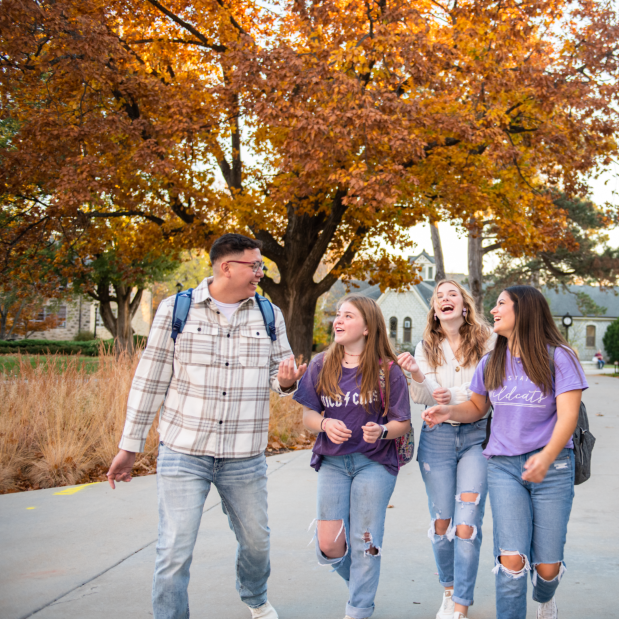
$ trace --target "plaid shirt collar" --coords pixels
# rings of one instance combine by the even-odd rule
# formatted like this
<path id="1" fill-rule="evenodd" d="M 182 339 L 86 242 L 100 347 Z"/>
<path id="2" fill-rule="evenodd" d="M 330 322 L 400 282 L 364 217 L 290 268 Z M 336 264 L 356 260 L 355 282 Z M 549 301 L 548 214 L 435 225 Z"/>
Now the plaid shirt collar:
<path id="1" fill-rule="evenodd" d="M 213 301 L 213 299 L 209 289 L 209 284 L 212 283 L 214 278 L 212 277 L 205 278 L 194 290 L 192 296 L 194 302 L 199 303 L 206 302 L 208 308 Z M 255 300 L 253 296 L 242 301 L 239 309 L 247 305 L 254 308 Z"/>

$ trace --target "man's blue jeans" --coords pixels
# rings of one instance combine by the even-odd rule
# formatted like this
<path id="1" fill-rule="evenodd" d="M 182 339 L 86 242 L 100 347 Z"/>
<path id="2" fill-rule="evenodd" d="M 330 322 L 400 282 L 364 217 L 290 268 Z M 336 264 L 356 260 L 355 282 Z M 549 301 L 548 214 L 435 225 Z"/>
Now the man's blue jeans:
<path id="1" fill-rule="evenodd" d="M 483 456 L 481 444 L 485 440 L 487 419 L 483 419 L 476 422 L 457 426 L 446 423 L 429 428 L 424 422 L 419 442 L 418 459 L 428 498 L 429 509 L 432 519 L 428 535 L 431 540 L 441 586 L 454 586 L 453 601 L 467 607 L 473 604 L 482 538 L 482 526 L 487 495 L 487 459 Z M 438 535 L 435 528 L 437 519 L 450 520 L 450 525 L 444 535 Z M 470 538 L 457 537 L 457 525 L 467 525 L 472 529 Z M 476 494 L 476 501 L 463 502 L 460 495 L 469 493 Z"/>
<path id="2" fill-rule="evenodd" d="M 574 454 L 572 449 L 563 449 L 541 483 L 525 482 L 521 477 L 525 470 L 524 463 L 540 449 L 520 456 L 493 456 L 488 462 L 488 480 L 493 519 L 496 586 L 496 613 L 498 619 L 526 619 L 527 572 L 531 571 L 534 600 L 542 603 L 550 601 L 554 595 L 565 569 L 563 562 L 568 523 L 574 495 Z M 535 568 L 539 563 L 548 564 L 561 563 L 559 574 L 548 582 L 540 576 Z M 524 567 L 518 571 L 511 571 L 500 563 L 500 556 L 520 555 L 524 562 Z"/>
<path id="3" fill-rule="evenodd" d="M 237 589 L 243 602 L 252 607 L 259 607 L 267 601 L 267 580 L 270 574 L 270 534 L 267 517 L 266 460 L 264 455 L 240 459 L 218 459 L 208 456 L 193 456 L 176 452 L 160 444 L 157 466 L 157 480 L 159 511 L 159 529 L 153 585 L 153 606 L 155 619 L 185 619 L 189 618 L 188 588 L 192 555 L 198 532 L 205 501 L 213 483 L 221 496 L 223 511 L 228 515 L 230 527 L 235 534 L 238 542 L 236 563 Z"/>
<path id="4" fill-rule="evenodd" d="M 397 479 L 381 464 L 359 453 L 341 456 L 324 456 L 319 470 L 318 483 L 317 520 L 342 521 L 341 535 L 346 535 L 346 553 L 342 558 L 329 559 L 320 550 L 318 538 L 316 542 L 316 553 L 320 564 L 329 565 L 347 582 L 349 589 L 349 600 L 346 606 L 346 615 L 358 619 L 370 617 L 374 611 L 374 602 L 379 580 L 386 510 Z M 377 550 L 376 554 L 370 553 L 371 547 Z"/>

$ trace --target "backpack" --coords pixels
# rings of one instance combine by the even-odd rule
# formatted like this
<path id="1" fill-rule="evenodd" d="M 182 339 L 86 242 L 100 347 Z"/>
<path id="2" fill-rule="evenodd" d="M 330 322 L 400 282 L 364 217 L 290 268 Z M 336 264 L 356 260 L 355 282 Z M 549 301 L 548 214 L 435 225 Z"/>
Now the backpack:
<path id="1" fill-rule="evenodd" d="M 399 468 L 400 468 L 408 463 L 413 459 L 415 442 L 414 435 L 414 429 L 411 422 L 411 430 L 402 436 L 395 439 Z M 383 392 L 386 387 L 386 383 L 384 371 L 380 367 L 379 376 L 379 388 L 381 400 L 381 404 L 384 408 L 384 403 Z M 389 367 L 393 366 L 393 362 L 390 362 Z"/>
<path id="2" fill-rule="evenodd" d="M 178 334 L 182 333 L 184 327 L 186 323 L 191 304 L 193 288 L 188 290 L 179 292 L 176 296 L 173 311 L 171 336 L 175 343 Z M 267 299 L 256 293 L 255 298 L 263 318 L 266 330 L 272 341 L 276 341 L 275 315 L 272 304 Z"/>
<path id="3" fill-rule="evenodd" d="M 575 477 L 574 484 L 578 485 L 583 483 L 589 479 L 591 475 L 591 455 L 596 439 L 590 432 L 589 427 L 589 422 L 585 404 L 581 401 L 578 418 L 577 425 L 572 438 L 574 445 L 575 469 Z M 555 377 L 555 368 L 554 359 L 556 347 L 550 345 L 549 356 L 549 360 L 553 381 Z M 485 449 L 489 441 L 491 433 L 491 429 L 492 411 L 487 421 L 486 436 L 481 448 Z M 488 362 L 487 360 L 483 370 L 484 387 L 485 386 L 486 370 Z M 488 361 L 490 357 L 492 353 L 488 353 Z"/>

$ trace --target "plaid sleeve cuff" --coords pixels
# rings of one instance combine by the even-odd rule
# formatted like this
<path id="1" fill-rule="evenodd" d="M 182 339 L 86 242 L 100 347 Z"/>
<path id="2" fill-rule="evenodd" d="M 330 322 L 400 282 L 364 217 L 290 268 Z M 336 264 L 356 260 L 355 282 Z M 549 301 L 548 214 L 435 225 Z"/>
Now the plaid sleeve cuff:
<path id="1" fill-rule="evenodd" d="M 145 448 L 146 439 L 134 439 L 122 436 L 118 448 L 129 452 L 138 453 L 143 452 Z"/>

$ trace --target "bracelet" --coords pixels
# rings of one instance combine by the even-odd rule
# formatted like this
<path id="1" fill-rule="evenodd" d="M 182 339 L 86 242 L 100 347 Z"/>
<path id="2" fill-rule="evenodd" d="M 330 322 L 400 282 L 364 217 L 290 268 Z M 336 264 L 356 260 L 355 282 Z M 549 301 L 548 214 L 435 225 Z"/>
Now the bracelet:
<path id="1" fill-rule="evenodd" d="M 323 425 L 329 418 L 324 417 L 321 422 L 320 429 L 321 432 L 325 432 L 324 428 L 323 430 Z"/>

